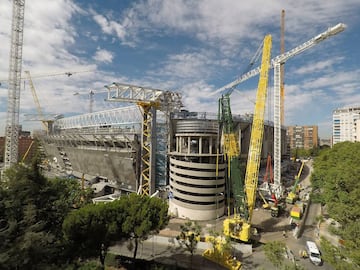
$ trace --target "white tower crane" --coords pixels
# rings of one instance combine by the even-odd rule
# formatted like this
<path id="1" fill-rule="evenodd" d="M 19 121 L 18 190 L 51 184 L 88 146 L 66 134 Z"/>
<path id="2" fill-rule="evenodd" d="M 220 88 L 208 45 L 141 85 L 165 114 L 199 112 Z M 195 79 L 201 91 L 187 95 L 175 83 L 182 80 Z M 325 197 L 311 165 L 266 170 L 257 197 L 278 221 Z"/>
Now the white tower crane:
<path id="1" fill-rule="evenodd" d="M 11 44 L 9 66 L 9 75 L 8 98 L 8 102 L 5 137 L 6 135 L 5 146 L 5 155 L 4 159 L 5 163 L 4 165 L 5 169 L 9 168 L 13 164 L 17 163 L 18 159 L 18 149 L 19 127 L 19 118 L 20 96 L 21 73 L 22 63 L 23 32 L 24 26 L 24 20 L 25 0 L 13 0 L 12 24 L 11 33 Z"/>
<path id="2" fill-rule="evenodd" d="M 290 58 L 297 55 L 314 46 L 326 39 L 339 33 L 345 30 L 346 25 L 341 23 L 329 28 L 325 31 L 311 39 L 296 47 L 289 51 L 277 56 L 271 60 L 270 68 L 274 68 L 274 179 L 273 190 L 278 197 L 282 194 L 281 185 L 281 119 L 280 114 L 281 106 L 280 83 L 280 65 L 286 62 Z M 259 74 L 260 72 L 260 66 L 244 74 L 234 81 L 216 90 L 214 94 L 222 92 L 227 89 L 234 88 L 242 82 L 246 80 Z"/>

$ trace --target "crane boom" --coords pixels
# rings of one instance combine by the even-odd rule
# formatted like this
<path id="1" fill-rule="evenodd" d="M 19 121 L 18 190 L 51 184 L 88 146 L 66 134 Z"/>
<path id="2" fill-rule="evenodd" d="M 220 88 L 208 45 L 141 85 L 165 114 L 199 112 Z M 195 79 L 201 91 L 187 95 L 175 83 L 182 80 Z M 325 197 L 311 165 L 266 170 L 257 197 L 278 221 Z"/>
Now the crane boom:
<path id="1" fill-rule="evenodd" d="M 272 59 L 270 63 L 270 69 L 274 67 L 275 63 L 284 63 L 290 58 L 310 48 L 324 40 L 341 32 L 345 30 L 346 24 L 340 23 L 330 28 L 313 38 L 296 47 L 291 50 L 277 56 Z M 227 89 L 234 88 L 239 84 L 259 74 L 260 72 L 260 66 L 242 75 L 239 78 L 232 82 L 216 90 L 213 94 L 220 93 Z"/>
<path id="2" fill-rule="evenodd" d="M 179 110 L 182 106 L 181 95 L 175 92 L 167 91 L 145 87 L 128 84 L 119 83 L 115 83 L 105 86 L 108 92 L 108 97 L 105 101 L 114 102 L 125 102 L 136 103 L 142 110 L 142 128 L 141 151 L 141 167 L 140 184 L 138 189 L 138 193 L 144 195 L 152 195 L 155 191 L 155 170 L 152 169 L 155 167 L 155 152 L 156 146 L 155 142 L 156 136 L 156 114 L 157 108 L 165 113 L 168 118 L 171 111 Z"/>
<path id="3" fill-rule="evenodd" d="M 40 105 L 39 99 L 38 99 L 34 84 L 33 83 L 30 73 L 30 71 L 24 71 L 24 72 L 27 76 L 30 86 L 30 87 L 33 97 L 36 107 L 38 114 L 40 118 L 40 119 L 44 119 L 44 115 L 42 109 Z M 47 122 L 42 121 L 42 123 L 46 131 L 48 131 L 48 127 L 46 123 Z"/>
<path id="4" fill-rule="evenodd" d="M 269 67 L 274 69 L 274 179 L 273 190 L 278 198 L 282 195 L 281 179 L 281 105 L 281 65 L 285 63 L 290 58 L 297 55 L 314 46 L 320 43 L 320 42 L 345 30 L 346 25 L 342 23 L 338 23 L 338 24 L 330 28 L 289 51 L 272 58 Z M 213 93 L 218 93 L 228 89 L 233 89 L 242 82 L 260 73 L 260 66 L 244 74 L 236 80 L 218 89 Z"/>
<path id="5" fill-rule="evenodd" d="M 257 93 L 252 126 L 249 149 L 247 165 L 245 177 L 245 188 L 249 215 L 246 222 L 251 223 L 252 214 L 255 204 L 259 170 L 262 146 L 263 138 L 264 125 L 265 107 L 267 94 L 268 80 L 268 73 L 270 65 L 270 60 L 272 40 L 270 35 L 265 37 L 259 82 Z"/>
<path id="6" fill-rule="evenodd" d="M 264 120 L 267 91 L 268 81 L 268 75 L 270 64 L 270 60 L 272 41 L 271 35 L 267 35 L 264 39 L 260 75 L 257 93 L 252 126 L 249 150 L 245 179 L 245 184 L 242 188 L 245 192 L 244 200 L 245 198 L 244 206 L 245 210 L 241 213 L 234 213 L 234 218 L 228 218 L 224 220 L 224 235 L 246 242 L 250 241 L 251 233 L 251 220 L 252 214 L 255 204 L 258 178 L 258 174 L 260 163 L 264 126 Z M 237 202 L 237 197 L 241 196 L 241 194 L 234 194 L 234 201 Z M 235 189 L 233 193 L 237 193 Z"/>

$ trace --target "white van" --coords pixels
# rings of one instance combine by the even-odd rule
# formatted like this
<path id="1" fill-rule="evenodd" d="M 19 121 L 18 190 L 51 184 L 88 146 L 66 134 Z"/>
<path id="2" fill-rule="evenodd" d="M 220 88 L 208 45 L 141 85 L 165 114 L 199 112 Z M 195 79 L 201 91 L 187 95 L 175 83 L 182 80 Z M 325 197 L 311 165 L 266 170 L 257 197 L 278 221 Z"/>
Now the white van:
<path id="1" fill-rule="evenodd" d="M 311 241 L 306 241 L 306 249 L 310 260 L 313 264 L 317 265 L 321 265 L 322 261 L 320 252 L 315 242 Z"/>

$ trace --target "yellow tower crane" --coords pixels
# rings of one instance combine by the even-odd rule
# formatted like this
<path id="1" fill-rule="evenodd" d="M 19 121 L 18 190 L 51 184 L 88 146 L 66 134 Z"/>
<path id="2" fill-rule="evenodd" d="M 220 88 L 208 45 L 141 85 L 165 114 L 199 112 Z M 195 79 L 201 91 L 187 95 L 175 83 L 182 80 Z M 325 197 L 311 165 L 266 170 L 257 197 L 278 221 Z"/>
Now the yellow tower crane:
<path id="1" fill-rule="evenodd" d="M 38 98 L 30 73 L 30 71 L 24 71 L 24 72 L 27 76 L 29 83 L 31 91 L 36 107 L 38 114 L 40 118 L 43 125 L 43 126 L 47 133 L 48 131 L 49 125 L 47 121 L 44 119 L 44 115 Z"/>
<path id="2" fill-rule="evenodd" d="M 106 101 L 119 102 L 135 103 L 141 108 L 142 114 L 141 154 L 141 168 L 140 183 L 138 189 L 138 193 L 144 195 L 152 195 L 155 191 L 155 168 L 156 122 L 156 111 L 159 110 L 165 113 L 165 117 L 168 118 L 171 111 L 172 112 L 178 110 L 182 107 L 181 96 L 179 93 L 140 86 L 120 83 L 113 83 L 104 87 L 108 89 L 108 96 Z"/>

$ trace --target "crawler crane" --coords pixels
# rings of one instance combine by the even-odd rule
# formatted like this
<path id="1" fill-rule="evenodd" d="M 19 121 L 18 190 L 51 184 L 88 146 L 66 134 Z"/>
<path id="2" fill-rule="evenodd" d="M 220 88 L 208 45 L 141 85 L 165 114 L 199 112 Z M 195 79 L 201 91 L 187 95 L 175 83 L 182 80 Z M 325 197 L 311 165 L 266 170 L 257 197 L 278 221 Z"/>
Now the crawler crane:
<path id="1" fill-rule="evenodd" d="M 307 41 L 296 47 L 271 59 L 270 64 L 270 68 L 274 68 L 274 151 L 273 155 L 274 161 L 274 183 L 272 186 L 275 193 L 279 198 L 282 194 L 281 171 L 281 124 L 280 117 L 281 105 L 280 84 L 281 78 L 280 66 L 293 57 L 313 47 L 323 41 L 344 31 L 346 27 L 344 23 L 339 23 Z M 238 79 L 216 90 L 213 94 L 216 94 L 222 92 L 227 89 L 233 89 L 242 82 L 257 75 L 260 71 L 260 67 L 257 67 L 240 76 Z"/>
<path id="2" fill-rule="evenodd" d="M 298 185 L 300 180 L 300 178 L 304 165 L 305 162 L 303 160 L 302 163 L 297 175 L 296 174 L 295 181 L 295 182 L 291 190 L 286 198 L 286 202 L 292 204 L 294 204 L 297 199 L 299 198 L 297 190 L 298 189 Z"/>
<path id="3" fill-rule="evenodd" d="M 271 34 L 264 37 L 262 57 L 258 87 L 254 112 L 251 134 L 249 151 L 244 185 L 234 190 L 234 215 L 224 220 L 223 229 L 226 236 L 245 242 L 249 242 L 251 237 L 251 222 L 253 211 L 255 205 L 259 170 L 263 136 L 265 107 L 268 83 L 268 74 L 270 66 L 270 60 L 272 41 Z M 229 146 L 230 150 L 225 148 L 226 155 L 231 157 L 233 148 Z M 234 141 L 232 134 L 227 134 L 231 142 Z M 233 185 L 240 184 L 238 183 L 233 183 Z M 238 164 L 238 159 L 235 164 Z"/>

